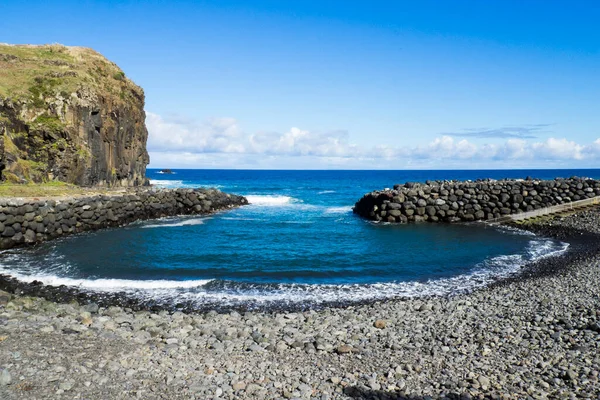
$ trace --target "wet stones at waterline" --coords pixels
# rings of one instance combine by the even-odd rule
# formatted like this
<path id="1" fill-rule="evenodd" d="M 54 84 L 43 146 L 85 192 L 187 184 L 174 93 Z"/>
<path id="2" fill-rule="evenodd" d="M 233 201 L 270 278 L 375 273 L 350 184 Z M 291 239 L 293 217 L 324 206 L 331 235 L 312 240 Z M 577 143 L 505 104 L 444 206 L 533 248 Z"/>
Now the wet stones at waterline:
<path id="1" fill-rule="evenodd" d="M 595 197 L 600 195 L 600 181 L 573 177 L 568 179 L 542 180 L 483 180 L 462 182 L 458 181 L 428 181 L 424 183 L 408 183 L 395 185 L 393 189 L 386 189 L 365 194 L 355 205 L 353 212 L 369 220 L 400 223 L 425 221 L 434 222 L 464 222 L 495 219 L 505 216 Z"/>

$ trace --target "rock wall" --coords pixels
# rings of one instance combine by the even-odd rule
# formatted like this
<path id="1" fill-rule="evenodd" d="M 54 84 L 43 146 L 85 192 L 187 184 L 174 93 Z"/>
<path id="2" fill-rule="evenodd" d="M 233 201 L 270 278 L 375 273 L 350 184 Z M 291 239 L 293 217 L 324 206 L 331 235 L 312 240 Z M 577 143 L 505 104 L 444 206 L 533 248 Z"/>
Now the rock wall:
<path id="1" fill-rule="evenodd" d="M 596 180 L 576 178 L 558 179 L 552 180 L 483 180 L 462 182 L 456 181 L 428 181 L 424 184 L 408 182 L 402 185 L 395 185 L 393 190 L 388 189 L 367 193 L 355 205 L 353 212 L 369 220 L 401 223 L 426 221 L 433 222 L 462 222 L 492 219 L 515 213 L 519 213 L 593 197 L 600 195 L 600 181 Z"/>
<path id="2" fill-rule="evenodd" d="M 145 170 L 149 160 L 146 145 L 148 134 L 145 124 L 144 91 L 129 80 L 117 66 L 92 49 L 57 45 L 35 46 L 0 45 L 0 172 L 3 179 L 15 183 L 59 181 L 88 186 L 136 186 L 146 184 Z"/>
<path id="3" fill-rule="evenodd" d="M 35 243 L 70 234 L 122 225 L 138 220 L 180 215 L 208 214 L 221 210 L 248 204 L 246 198 L 211 189 L 140 189 L 123 194 L 104 195 L 56 200 L 26 200 L 18 199 L 0 200 L 0 248 L 5 249 Z"/>

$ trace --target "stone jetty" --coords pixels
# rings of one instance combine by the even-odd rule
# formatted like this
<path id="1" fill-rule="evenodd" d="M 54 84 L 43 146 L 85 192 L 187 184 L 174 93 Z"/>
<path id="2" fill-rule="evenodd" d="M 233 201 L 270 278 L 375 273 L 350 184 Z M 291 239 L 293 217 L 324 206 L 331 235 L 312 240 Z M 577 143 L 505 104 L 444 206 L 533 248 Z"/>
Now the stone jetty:
<path id="1" fill-rule="evenodd" d="M 166 189 L 144 188 L 115 194 L 40 200 L 32 199 L 0 199 L 0 249 L 6 249 L 27 244 L 31 244 L 75 233 L 123 225 L 139 220 L 181 215 L 209 214 L 217 211 L 248 204 L 246 197 L 228 194 L 215 189 Z"/>
<path id="2" fill-rule="evenodd" d="M 527 179 L 523 180 L 502 180 L 452 181 L 428 181 L 424 183 L 409 182 L 395 185 L 393 189 L 386 189 L 365 194 L 355 205 L 353 212 L 369 220 L 396 223 L 419 222 L 425 221 L 434 222 L 465 222 L 481 220 L 489 220 L 505 216 L 595 197 L 600 195 L 600 181 L 591 179 L 573 177 L 568 179 L 542 180 Z"/>

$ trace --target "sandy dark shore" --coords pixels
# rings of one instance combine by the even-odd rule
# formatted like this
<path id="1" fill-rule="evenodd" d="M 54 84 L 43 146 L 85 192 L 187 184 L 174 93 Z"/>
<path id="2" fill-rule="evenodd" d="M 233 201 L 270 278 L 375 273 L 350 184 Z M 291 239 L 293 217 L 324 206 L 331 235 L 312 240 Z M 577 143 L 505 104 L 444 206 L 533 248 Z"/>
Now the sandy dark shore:
<path id="1" fill-rule="evenodd" d="M 3 278 L 2 288 L 20 295 L 0 293 L 0 398 L 15 399 L 107 399 L 242 398 L 355 399 L 488 398 L 598 398 L 600 391 L 600 239 L 600 211 L 589 211 L 529 228 L 537 233 L 555 237 L 571 243 L 570 250 L 560 257 L 548 258 L 526 267 L 522 274 L 471 293 L 442 298 L 398 300 L 300 312 L 289 311 L 184 313 L 164 310 L 154 312 L 134 303 L 118 307 L 75 292 L 62 298 L 38 285 L 22 285 Z M 42 299 L 39 295 L 56 300 L 71 301 L 66 304 Z"/>

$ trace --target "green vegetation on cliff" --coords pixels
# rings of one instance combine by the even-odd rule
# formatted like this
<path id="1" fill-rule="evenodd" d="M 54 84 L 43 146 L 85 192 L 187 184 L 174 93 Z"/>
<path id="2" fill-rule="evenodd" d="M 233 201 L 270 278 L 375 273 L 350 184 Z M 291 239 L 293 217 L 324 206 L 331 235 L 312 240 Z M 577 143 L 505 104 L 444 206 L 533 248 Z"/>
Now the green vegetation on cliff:
<path id="1" fill-rule="evenodd" d="M 149 161 L 146 149 L 147 133 L 145 122 L 143 90 L 132 82 L 118 66 L 92 49 L 81 47 L 69 47 L 56 44 L 39 46 L 0 44 L 0 137 L 0 173 L 3 180 L 22 183 L 59 181 L 88 186 L 132 186 L 146 183 L 145 168 Z"/>
<path id="2" fill-rule="evenodd" d="M 108 93 L 123 100 L 133 96 L 138 98 L 143 97 L 143 91 L 129 80 L 125 78 L 124 72 L 117 66 L 92 49 L 81 47 L 68 47 L 56 44 L 43 46 L 13 45 L 0 44 L 0 97 L 11 98 L 17 100 L 32 100 L 37 107 L 44 107 L 44 98 L 59 94 L 66 98 L 83 87 Z"/>
<path id="3" fill-rule="evenodd" d="M 16 184 L 8 182 L 0 183 L 0 197 L 44 198 L 53 197 L 70 197 L 82 195 L 87 196 L 99 194 L 105 194 L 118 193 L 118 190 L 125 190 L 123 189 L 95 188 L 86 188 L 57 181 L 40 184 Z"/>

